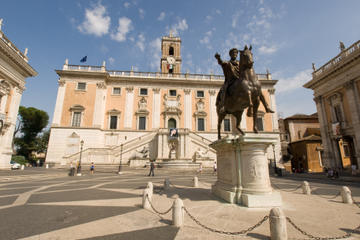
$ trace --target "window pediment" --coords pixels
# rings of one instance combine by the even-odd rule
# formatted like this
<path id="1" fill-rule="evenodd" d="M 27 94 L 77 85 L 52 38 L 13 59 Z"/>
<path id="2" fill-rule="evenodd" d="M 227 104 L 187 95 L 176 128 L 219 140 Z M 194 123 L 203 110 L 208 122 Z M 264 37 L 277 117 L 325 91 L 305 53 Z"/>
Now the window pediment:
<path id="1" fill-rule="evenodd" d="M 70 111 L 83 111 L 86 109 L 81 105 L 76 104 L 70 107 Z"/>

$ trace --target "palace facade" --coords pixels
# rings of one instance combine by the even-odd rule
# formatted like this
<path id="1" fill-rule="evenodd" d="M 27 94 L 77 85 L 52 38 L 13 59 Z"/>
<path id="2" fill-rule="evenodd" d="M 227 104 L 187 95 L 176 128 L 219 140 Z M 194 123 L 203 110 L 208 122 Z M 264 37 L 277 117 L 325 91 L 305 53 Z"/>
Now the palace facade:
<path id="1" fill-rule="evenodd" d="M 25 90 L 25 78 L 36 76 L 37 72 L 28 64 L 27 48 L 23 54 L 5 35 L 1 29 L 3 19 L 0 19 L 0 169 L 10 169 L 10 163 L 13 152 L 13 137 L 17 119 L 18 111 L 23 91 Z"/>
<path id="2" fill-rule="evenodd" d="M 100 66 L 70 65 L 66 59 L 62 70 L 55 70 L 59 76 L 59 84 L 47 155 L 45 162 L 56 165 L 66 165 L 73 161 L 78 161 L 81 155 L 82 163 L 109 164 L 128 164 L 132 166 L 141 166 L 150 159 L 154 159 L 159 163 L 184 162 L 201 162 L 206 166 L 211 166 L 216 157 L 216 152 L 208 146 L 211 142 L 217 140 L 217 128 L 216 97 L 224 81 L 224 77 L 219 75 L 212 75 L 181 73 L 181 38 L 170 36 L 162 37 L 160 66 L 161 72 L 144 72 L 107 70 L 105 62 Z M 263 93 L 268 103 L 275 113 L 265 113 L 264 108 L 261 104 L 257 121 L 260 134 L 266 137 L 279 136 L 274 87 L 277 81 L 271 78 L 271 73 L 257 75 L 262 85 Z M 237 134 L 234 118 L 228 116 L 222 124 L 222 136 Z M 240 127 L 251 135 L 252 120 L 244 114 Z M 275 145 L 276 159 L 280 160 L 280 147 L 279 142 Z M 273 149 L 269 149 L 269 158 L 274 159 Z"/>
<path id="3" fill-rule="evenodd" d="M 322 156 L 325 167 L 330 168 L 350 168 L 351 165 L 355 165 L 359 170 L 360 162 L 360 89 L 360 41 L 357 41 L 349 47 L 345 48 L 344 44 L 340 42 L 340 53 L 317 70 L 313 64 L 312 79 L 303 86 L 314 91 L 314 99 L 317 108 L 324 151 Z"/>

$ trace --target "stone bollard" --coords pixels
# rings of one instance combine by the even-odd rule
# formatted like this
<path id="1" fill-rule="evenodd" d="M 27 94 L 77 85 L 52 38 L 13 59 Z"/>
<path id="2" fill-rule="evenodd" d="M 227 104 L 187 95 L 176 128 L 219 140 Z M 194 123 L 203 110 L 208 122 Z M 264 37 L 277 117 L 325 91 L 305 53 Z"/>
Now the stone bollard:
<path id="1" fill-rule="evenodd" d="M 24 170 L 25 166 L 26 165 L 21 165 L 21 170 Z"/>
<path id="2" fill-rule="evenodd" d="M 184 221 L 184 215 L 183 202 L 180 198 L 176 198 L 173 204 L 172 211 L 172 224 L 177 227 L 181 227 L 183 225 Z"/>
<path id="3" fill-rule="evenodd" d="M 193 188 L 194 187 L 198 187 L 198 177 L 195 176 L 193 180 L 194 184 Z"/>
<path id="4" fill-rule="evenodd" d="M 147 188 L 149 188 L 151 192 L 152 195 L 153 193 L 153 183 L 152 182 L 148 182 L 147 184 Z"/>
<path id="5" fill-rule="evenodd" d="M 49 167 L 49 164 L 46 164 L 46 169 L 50 168 Z"/>
<path id="6" fill-rule="evenodd" d="M 169 188 L 170 188 L 170 180 L 167 178 L 165 178 L 164 183 L 164 188 L 165 190 Z"/>
<path id="7" fill-rule="evenodd" d="M 271 240 L 286 240 L 288 239 L 287 232 L 286 218 L 281 208 L 277 207 L 271 209 L 269 217 L 270 228 Z"/>
<path id="8" fill-rule="evenodd" d="M 310 195 L 311 195 L 311 190 L 308 182 L 306 181 L 304 181 L 302 185 L 303 194 Z"/>
<path id="9" fill-rule="evenodd" d="M 151 210 L 151 206 L 149 201 L 151 201 L 152 195 L 151 190 L 148 188 L 146 188 L 145 190 L 144 188 L 142 203 L 144 209 Z"/>
<path id="10" fill-rule="evenodd" d="M 343 201 L 343 203 L 349 204 L 353 204 L 353 200 L 352 198 L 351 191 L 348 187 L 344 186 L 343 186 L 341 190 L 341 194 Z"/>

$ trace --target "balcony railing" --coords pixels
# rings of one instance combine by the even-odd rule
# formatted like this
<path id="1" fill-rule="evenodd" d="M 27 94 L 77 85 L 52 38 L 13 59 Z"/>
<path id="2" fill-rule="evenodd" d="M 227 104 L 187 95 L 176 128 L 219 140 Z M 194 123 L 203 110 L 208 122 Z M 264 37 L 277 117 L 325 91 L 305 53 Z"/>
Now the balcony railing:
<path id="1" fill-rule="evenodd" d="M 1 41 L 2 41 L 11 49 L 21 57 L 24 61 L 28 62 L 28 57 L 19 50 L 5 35 L 0 29 L 0 37 Z"/>
<path id="2" fill-rule="evenodd" d="M 354 52 L 359 52 L 360 46 L 360 41 L 358 41 L 356 42 L 346 49 L 342 51 L 342 52 L 315 71 L 313 73 L 313 77 L 317 77 L 321 75 L 331 69 L 337 66 L 341 63 L 353 56 L 356 53 Z"/>

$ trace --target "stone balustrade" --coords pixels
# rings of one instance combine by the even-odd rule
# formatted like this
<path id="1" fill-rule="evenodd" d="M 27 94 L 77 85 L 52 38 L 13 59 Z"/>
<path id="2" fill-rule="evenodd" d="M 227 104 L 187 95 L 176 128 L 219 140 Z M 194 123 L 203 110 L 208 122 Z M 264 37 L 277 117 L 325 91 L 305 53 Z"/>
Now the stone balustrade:
<path id="1" fill-rule="evenodd" d="M 28 57 L 17 48 L 5 35 L 1 30 L 0 33 L 0 40 L 7 44 L 12 50 L 16 53 L 26 62 L 28 62 Z"/>

